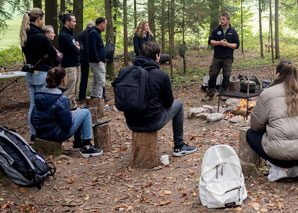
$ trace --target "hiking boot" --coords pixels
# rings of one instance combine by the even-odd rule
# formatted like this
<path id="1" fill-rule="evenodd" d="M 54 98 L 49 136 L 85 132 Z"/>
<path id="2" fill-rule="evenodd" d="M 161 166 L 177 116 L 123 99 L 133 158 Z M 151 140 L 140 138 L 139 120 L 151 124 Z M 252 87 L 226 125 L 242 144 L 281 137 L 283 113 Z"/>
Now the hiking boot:
<path id="1" fill-rule="evenodd" d="M 212 90 L 208 90 L 206 96 L 207 97 L 202 98 L 203 103 L 204 101 L 208 101 L 212 100 L 215 94 L 215 90 L 211 89 Z"/>
<path id="2" fill-rule="evenodd" d="M 220 100 L 225 102 L 226 100 L 227 102 L 227 97 L 226 96 L 222 96 L 221 95 Z"/>
<path id="3" fill-rule="evenodd" d="M 196 151 L 197 151 L 197 147 L 195 146 L 189 146 L 188 144 L 184 144 L 180 147 L 176 147 L 175 145 L 174 149 L 173 156 L 178 157 L 184 156 L 185 155 L 190 154 Z"/>
<path id="4" fill-rule="evenodd" d="M 298 166 L 293 166 L 295 167 L 290 168 L 288 173 L 288 177 L 293 178 L 298 177 Z"/>
<path id="5" fill-rule="evenodd" d="M 84 147 L 81 149 L 81 153 L 84 158 L 93 157 L 101 155 L 103 152 L 103 150 L 95 148 L 93 145 L 90 145 L 88 148 Z"/>
<path id="6" fill-rule="evenodd" d="M 288 176 L 284 168 L 279 167 L 271 163 L 269 163 L 271 167 L 269 171 L 269 174 L 267 178 L 270 182 L 274 182 L 288 177 Z"/>

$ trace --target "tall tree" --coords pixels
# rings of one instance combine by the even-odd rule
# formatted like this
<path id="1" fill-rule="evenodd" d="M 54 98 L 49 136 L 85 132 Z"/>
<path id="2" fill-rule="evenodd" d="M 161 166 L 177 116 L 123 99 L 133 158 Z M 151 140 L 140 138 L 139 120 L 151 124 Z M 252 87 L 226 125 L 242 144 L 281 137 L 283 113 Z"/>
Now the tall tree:
<path id="1" fill-rule="evenodd" d="M 137 25 L 137 0 L 134 0 L 134 29 L 136 29 Z"/>
<path id="2" fill-rule="evenodd" d="M 244 47 L 243 42 L 244 44 L 243 28 L 243 0 L 241 0 L 241 51 L 243 55 L 244 53 Z"/>
<path id="3" fill-rule="evenodd" d="M 161 17 L 162 15 L 161 20 L 162 18 L 161 23 L 161 52 L 164 53 L 166 51 L 165 48 L 166 43 L 165 38 L 166 32 L 165 34 L 166 24 L 166 15 L 165 8 L 166 0 L 161 0 Z"/>
<path id="4" fill-rule="evenodd" d="M 182 47 L 180 47 L 184 50 L 183 53 L 184 51 L 183 58 L 183 69 L 185 74 L 186 72 L 186 64 L 185 53 L 186 49 L 185 36 L 185 0 L 181 0 L 184 2 L 182 2 L 183 6 L 182 11 Z"/>
<path id="5" fill-rule="evenodd" d="M 260 54 L 262 58 L 264 57 L 263 42 L 262 26 L 262 14 L 261 16 L 262 12 L 262 7 L 261 0 L 259 0 L 259 25 L 260 41 Z"/>
<path id="6" fill-rule="evenodd" d="M 42 0 L 33 0 L 33 8 L 41 8 L 42 10 Z"/>
<path id="7" fill-rule="evenodd" d="M 63 13 L 64 13 L 66 8 L 65 5 L 65 0 L 60 0 L 60 12 Z"/>
<path id="8" fill-rule="evenodd" d="M 105 14 L 107 21 L 106 37 L 106 41 L 108 41 L 112 43 L 113 44 L 115 44 L 114 38 L 113 27 L 112 10 L 112 0 L 105 0 Z M 109 77 L 113 77 L 115 76 L 114 71 L 114 62 L 112 61 L 107 61 L 107 74 Z"/>
<path id="9" fill-rule="evenodd" d="M 279 0 L 275 0 L 275 58 L 278 59 L 280 58 L 279 40 Z"/>
<path id="10" fill-rule="evenodd" d="M 155 0 L 148 0 L 148 21 L 150 28 L 150 29 L 152 32 L 154 36 L 154 39 L 156 39 L 155 20 L 155 12 L 156 14 L 155 7 Z"/>
<path id="11" fill-rule="evenodd" d="M 56 31 L 56 34 L 58 29 L 57 14 L 57 0 L 46 0 L 45 3 L 45 24 L 48 25 L 52 25 L 55 33 Z M 58 37 L 56 36 L 53 43 L 56 48 L 58 45 Z"/>
<path id="12" fill-rule="evenodd" d="M 76 23 L 77 21 L 76 27 L 74 31 L 77 36 L 83 29 L 83 0 L 74 0 L 73 8 L 73 12 L 76 18 Z"/>
<path id="13" fill-rule="evenodd" d="M 270 15 L 269 20 L 270 31 L 269 29 L 271 40 L 271 49 L 272 63 L 274 63 L 274 52 L 273 45 L 274 47 L 273 40 L 273 34 L 272 19 L 272 4 L 271 0 L 269 0 L 269 11 Z"/>
<path id="14" fill-rule="evenodd" d="M 218 26 L 219 22 L 219 14 L 220 10 L 219 12 L 220 6 L 220 0 L 211 0 L 213 1 L 209 1 L 209 11 L 210 23 L 210 27 L 209 34 L 211 34 L 212 30 Z"/>
<path id="15" fill-rule="evenodd" d="M 170 49 L 170 61 L 171 75 L 171 79 L 173 79 L 173 65 L 174 49 L 174 33 L 175 25 L 174 16 L 175 4 L 175 0 L 171 0 L 170 5 L 171 10 L 170 13 L 171 14 L 170 17 L 170 37 L 169 41 Z"/>
<path id="16" fill-rule="evenodd" d="M 124 65 L 127 66 L 128 66 L 128 37 L 127 33 L 128 35 L 127 28 L 127 0 L 123 0 L 123 22 L 124 38 Z"/>

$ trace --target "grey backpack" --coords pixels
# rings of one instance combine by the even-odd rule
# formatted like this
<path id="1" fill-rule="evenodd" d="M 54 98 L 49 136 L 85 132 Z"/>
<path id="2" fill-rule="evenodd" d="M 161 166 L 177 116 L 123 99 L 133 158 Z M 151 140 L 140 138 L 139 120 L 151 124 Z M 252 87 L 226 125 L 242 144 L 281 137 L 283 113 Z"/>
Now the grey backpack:
<path id="1" fill-rule="evenodd" d="M 11 130 L 5 127 L 0 127 L 0 165 L 6 174 L 12 181 L 18 185 L 25 186 L 36 186 L 39 190 L 43 184 L 44 180 L 49 176 L 53 176 L 56 170 L 54 164 L 50 162 L 46 163 L 44 159 L 35 152 L 27 143 L 22 136 Z"/>

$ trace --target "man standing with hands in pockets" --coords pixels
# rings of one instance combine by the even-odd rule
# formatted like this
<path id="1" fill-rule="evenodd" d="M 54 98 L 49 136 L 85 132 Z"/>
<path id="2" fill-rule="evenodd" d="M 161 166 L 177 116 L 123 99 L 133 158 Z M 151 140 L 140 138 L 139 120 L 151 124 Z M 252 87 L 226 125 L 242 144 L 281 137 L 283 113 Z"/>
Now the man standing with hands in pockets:
<path id="1" fill-rule="evenodd" d="M 210 100 L 214 97 L 216 85 L 216 80 L 219 73 L 222 68 L 223 70 L 223 80 L 221 86 L 221 92 L 227 91 L 229 84 L 229 79 L 232 71 L 233 55 L 234 49 L 238 49 L 240 44 L 239 41 L 239 37 L 237 32 L 230 24 L 230 15 L 224 11 L 221 15 L 221 25 L 214 29 L 209 37 L 208 44 L 214 46 L 214 56 L 210 67 L 209 74 L 210 78 L 208 82 L 208 88 L 206 97 L 201 100 L 206 101 Z"/>
<path id="2" fill-rule="evenodd" d="M 91 98 L 103 98 L 103 90 L 105 85 L 106 79 L 106 74 L 105 63 L 106 57 L 105 48 L 103 40 L 101 36 L 101 32 L 105 31 L 105 30 L 107 26 L 107 22 L 105 18 L 101 17 L 100 17 L 96 19 L 96 21 L 95 26 L 90 29 L 88 37 L 89 57 L 89 63 L 93 73 L 93 81 L 91 94 Z"/>

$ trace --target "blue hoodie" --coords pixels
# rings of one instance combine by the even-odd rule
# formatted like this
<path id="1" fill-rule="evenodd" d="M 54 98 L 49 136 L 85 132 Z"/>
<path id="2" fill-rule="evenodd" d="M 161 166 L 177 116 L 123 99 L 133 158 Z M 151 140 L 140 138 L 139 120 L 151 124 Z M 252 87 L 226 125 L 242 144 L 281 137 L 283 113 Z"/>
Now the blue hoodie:
<path id="1" fill-rule="evenodd" d="M 61 142 L 65 141 L 71 127 L 73 123 L 73 116 L 70 109 L 70 104 L 69 100 L 63 93 L 64 89 L 58 88 L 51 88 L 45 87 L 39 92 L 35 93 L 35 106 L 33 109 L 31 117 L 31 121 L 33 125 L 36 130 L 36 136 L 40 138 L 48 140 L 57 142 Z"/>

